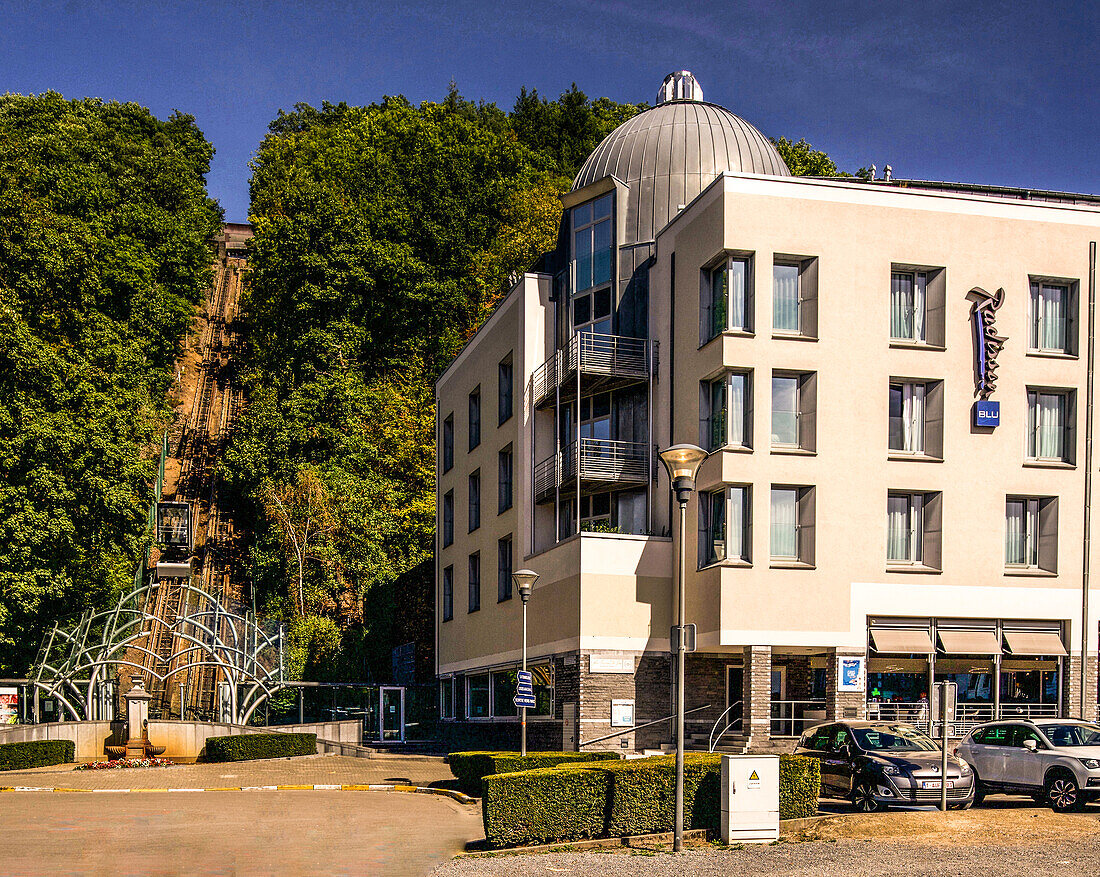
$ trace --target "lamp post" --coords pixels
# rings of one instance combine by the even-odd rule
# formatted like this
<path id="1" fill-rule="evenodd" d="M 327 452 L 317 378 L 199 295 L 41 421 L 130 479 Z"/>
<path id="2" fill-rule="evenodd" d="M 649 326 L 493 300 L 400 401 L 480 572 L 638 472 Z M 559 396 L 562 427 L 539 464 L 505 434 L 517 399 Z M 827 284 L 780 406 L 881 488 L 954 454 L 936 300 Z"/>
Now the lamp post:
<path id="1" fill-rule="evenodd" d="M 512 574 L 513 581 L 520 595 L 522 604 L 522 670 L 525 674 L 527 670 L 527 607 L 535 581 L 539 578 L 539 574 L 525 569 L 517 571 Z M 526 740 L 527 706 L 521 706 L 521 756 L 526 756 L 527 752 Z"/>
<path id="2" fill-rule="evenodd" d="M 678 444 L 661 451 L 660 457 L 669 475 L 672 490 L 679 505 L 679 525 L 677 579 L 676 644 L 676 766 L 674 852 L 682 850 L 684 815 L 684 766 L 685 664 L 686 648 L 685 635 L 686 571 L 685 567 L 686 507 L 695 486 L 695 478 L 699 468 L 708 455 L 702 448 L 691 444 Z"/>

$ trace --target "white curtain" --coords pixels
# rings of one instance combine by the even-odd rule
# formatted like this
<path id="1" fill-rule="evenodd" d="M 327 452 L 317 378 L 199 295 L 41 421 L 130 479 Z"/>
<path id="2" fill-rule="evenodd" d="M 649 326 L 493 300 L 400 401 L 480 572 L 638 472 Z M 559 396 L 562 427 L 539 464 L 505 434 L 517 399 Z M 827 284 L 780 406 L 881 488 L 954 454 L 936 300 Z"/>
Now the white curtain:
<path id="1" fill-rule="evenodd" d="M 912 274 L 893 273 L 891 277 L 891 337 L 899 339 L 909 339 L 913 338 L 912 306 L 913 282 Z"/>
<path id="2" fill-rule="evenodd" d="M 725 380 L 716 380 L 709 383 L 710 405 L 709 450 L 713 451 L 727 445 L 727 412 L 726 397 L 727 389 Z"/>
<path id="3" fill-rule="evenodd" d="M 729 556 L 736 560 L 747 560 L 744 542 L 744 488 L 734 486 L 730 491 L 730 505 L 728 534 Z"/>
<path id="4" fill-rule="evenodd" d="M 921 341 L 926 340 L 925 321 L 927 274 L 917 273 L 915 277 L 912 311 L 913 334 L 911 339 Z"/>
<path id="5" fill-rule="evenodd" d="M 921 384 L 905 384 L 903 396 L 903 416 L 902 420 L 903 434 L 903 447 L 905 451 L 913 453 L 923 453 L 923 446 L 925 411 L 925 386 Z"/>
<path id="6" fill-rule="evenodd" d="M 1005 563 L 1013 565 L 1038 566 L 1038 500 L 1008 500 L 1006 506 Z"/>
<path id="7" fill-rule="evenodd" d="M 1063 287 L 1036 284 L 1032 284 L 1033 321 L 1032 326 L 1032 344 L 1035 349 L 1061 351 L 1066 351 L 1066 292 Z"/>
<path id="8" fill-rule="evenodd" d="M 1031 437 L 1031 456 L 1040 459 L 1063 459 L 1064 449 L 1065 397 L 1059 394 L 1029 393 L 1029 433 Z"/>
<path id="9" fill-rule="evenodd" d="M 746 270 L 746 263 L 741 260 L 732 260 L 729 265 L 728 276 L 729 298 L 729 321 L 728 328 L 735 330 L 743 330 L 747 329 L 745 320 L 746 308 L 745 296 Z"/>
<path id="10" fill-rule="evenodd" d="M 799 300 L 798 296 L 799 266 L 775 265 L 773 269 L 774 282 L 773 295 L 773 328 L 778 331 L 799 332 Z"/>
<path id="11" fill-rule="evenodd" d="M 729 413 L 728 417 L 729 427 L 729 443 L 734 446 L 744 446 L 745 442 L 744 428 L 745 424 L 745 385 L 746 379 L 744 374 L 733 373 L 729 376 L 730 394 Z"/>
<path id="12" fill-rule="evenodd" d="M 797 490 L 777 487 L 771 491 L 770 528 L 770 549 L 772 557 L 785 558 L 798 558 L 797 531 Z"/>
<path id="13" fill-rule="evenodd" d="M 902 495 L 889 495 L 887 512 L 888 522 L 887 560 L 892 561 L 907 561 L 911 559 L 909 555 L 910 536 L 909 525 L 909 497 Z"/>

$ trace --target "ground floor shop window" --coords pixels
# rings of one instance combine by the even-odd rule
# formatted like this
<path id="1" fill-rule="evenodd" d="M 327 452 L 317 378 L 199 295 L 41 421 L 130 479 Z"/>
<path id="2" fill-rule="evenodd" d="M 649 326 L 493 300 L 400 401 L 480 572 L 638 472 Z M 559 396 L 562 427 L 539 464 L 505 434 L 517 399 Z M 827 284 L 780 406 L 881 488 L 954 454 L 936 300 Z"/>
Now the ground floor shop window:
<path id="1" fill-rule="evenodd" d="M 455 716 L 454 703 L 454 678 L 445 678 L 440 681 L 440 710 L 441 718 L 448 719 L 453 719 Z"/>
<path id="2" fill-rule="evenodd" d="M 494 717 L 513 717 L 518 713 L 513 699 L 516 693 L 517 685 L 517 670 L 506 670 L 492 672 L 492 713 Z"/>
<path id="3" fill-rule="evenodd" d="M 467 717 L 472 718 L 488 718 L 490 714 L 490 681 L 488 672 L 467 677 Z"/>

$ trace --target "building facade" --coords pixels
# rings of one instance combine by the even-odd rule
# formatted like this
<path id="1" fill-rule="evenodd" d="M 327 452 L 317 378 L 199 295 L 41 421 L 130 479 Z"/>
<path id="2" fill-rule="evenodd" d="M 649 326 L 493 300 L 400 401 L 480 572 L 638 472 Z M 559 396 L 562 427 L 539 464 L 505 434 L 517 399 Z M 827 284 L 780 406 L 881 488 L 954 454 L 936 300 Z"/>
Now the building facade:
<path id="1" fill-rule="evenodd" d="M 932 682 L 959 683 L 958 730 L 999 715 L 1080 715 L 1082 642 L 1087 642 L 1085 713 L 1095 719 L 1099 596 L 1093 593 L 1083 626 L 1084 597 L 1098 561 L 1088 550 L 1094 489 L 1086 476 L 1095 416 L 1090 371 L 1100 198 L 937 183 L 792 177 L 773 147 L 754 127 L 703 98 L 689 73 L 668 78 L 655 107 L 620 125 L 588 159 L 567 197 L 558 251 L 545 261 L 551 271 L 524 276 L 438 382 L 437 662 L 441 715 L 457 741 L 510 746 L 518 733 L 513 699 L 522 613 L 509 576 L 520 565 L 540 573 L 529 605 L 529 650 L 539 707 L 528 713 L 532 747 L 654 749 L 671 741 L 673 584 L 677 554 L 668 481 L 654 452 L 687 441 L 708 450 L 688 511 L 686 621 L 697 625 L 697 650 L 685 662 L 688 730 L 698 745 L 719 733 L 727 744 L 760 746 L 828 718 L 870 716 L 926 723 Z"/>

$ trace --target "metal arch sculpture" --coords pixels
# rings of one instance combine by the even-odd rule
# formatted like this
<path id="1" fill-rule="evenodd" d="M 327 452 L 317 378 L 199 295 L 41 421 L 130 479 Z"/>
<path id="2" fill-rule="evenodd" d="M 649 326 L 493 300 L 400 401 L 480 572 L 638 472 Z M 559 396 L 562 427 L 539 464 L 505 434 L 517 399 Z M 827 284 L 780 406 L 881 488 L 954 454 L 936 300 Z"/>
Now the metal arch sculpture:
<path id="1" fill-rule="evenodd" d="M 56 621 L 44 640 L 30 675 L 37 690 L 57 699 L 75 718 L 91 718 L 97 684 L 103 681 L 108 667 L 127 667 L 167 685 L 168 680 L 183 673 L 213 671 L 214 681 L 229 683 L 231 722 L 246 725 L 258 707 L 285 686 L 282 626 L 265 628 L 250 611 L 242 615 L 226 609 L 217 598 L 188 581 L 178 584 L 181 610 L 170 623 L 151 611 L 158 588 L 170 587 L 164 580 L 158 584 L 144 584 L 123 595 L 112 609 L 98 612 L 89 611 L 69 625 Z M 159 636 L 168 636 L 171 647 L 166 657 L 151 648 Z"/>

